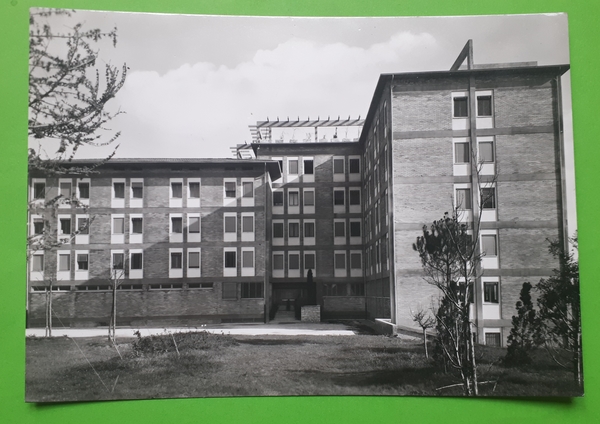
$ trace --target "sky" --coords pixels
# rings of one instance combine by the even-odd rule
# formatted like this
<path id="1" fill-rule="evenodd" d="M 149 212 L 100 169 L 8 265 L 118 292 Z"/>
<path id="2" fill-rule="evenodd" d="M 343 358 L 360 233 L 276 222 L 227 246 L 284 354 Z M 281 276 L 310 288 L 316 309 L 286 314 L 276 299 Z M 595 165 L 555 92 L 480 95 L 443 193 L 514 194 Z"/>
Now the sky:
<path id="1" fill-rule="evenodd" d="M 80 21 L 85 28 L 118 29 L 118 42 L 115 48 L 109 41 L 98 43 L 99 67 L 106 63 L 120 67 L 124 64 L 129 68 L 125 85 L 110 103 L 110 109 L 125 112 L 108 123 L 107 138 L 116 131 L 121 131 L 116 158 L 203 157 L 231 157 L 229 147 L 252 140 L 248 126 L 260 120 L 333 116 L 365 117 L 380 73 L 448 70 L 468 39 L 473 39 L 475 64 L 528 61 L 536 61 L 541 65 L 569 63 L 567 15 L 562 14 L 400 18 L 306 18 L 181 15 L 78 11 L 70 17 L 55 17 L 49 22 L 53 30 L 67 30 Z M 570 75 L 568 71 L 563 78 L 566 148 L 569 174 L 573 174 Z M 77 158 L 104 158 L 113 148 L 80 148 Z M 574 178 L 568 178 L 572 193 Z"/>

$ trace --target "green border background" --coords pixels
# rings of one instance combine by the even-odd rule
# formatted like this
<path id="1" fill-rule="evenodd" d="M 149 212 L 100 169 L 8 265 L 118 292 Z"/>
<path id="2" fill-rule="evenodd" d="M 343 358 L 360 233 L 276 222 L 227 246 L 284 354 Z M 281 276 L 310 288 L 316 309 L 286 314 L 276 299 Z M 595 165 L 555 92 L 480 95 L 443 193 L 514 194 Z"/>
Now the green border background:
<path id="1" fill-rule="evenodd" d="M 600 209 L 599 135 L 600 61 L 600 2 L 593 0 L 393 0 L 373 1 L 351 0 L 147 0 L 138 4 L 129 0 L 42 0 L 36 1 L 0 0 L 0 174 L 0 286 L 0 324 L 0 422 L 13 423 L 43 422 L 48 423 L 166 422 L 257 423 L 283 423 L 296 422 L 329 423 L 380 422 L 509 423 L 600 422 L 600 340 L 594 331 L 600 326 L 599 304 L 600 288 L 592 276 L 600 274 L 600 231 L 595 223 Z M 582 291 L 585 391 L 585 397 L 576 399 L 491 399 L 369 397 L 302 397 L 190 399 L 127 401 L 45 405 L 24 403 L 25 250 L 26 230 L 26 142 L 28 51 L 28 8 L 33 6 L 162 13 L 323 16 L 434 16 L 565 12 L 569 13 L 577 195 Z"/>

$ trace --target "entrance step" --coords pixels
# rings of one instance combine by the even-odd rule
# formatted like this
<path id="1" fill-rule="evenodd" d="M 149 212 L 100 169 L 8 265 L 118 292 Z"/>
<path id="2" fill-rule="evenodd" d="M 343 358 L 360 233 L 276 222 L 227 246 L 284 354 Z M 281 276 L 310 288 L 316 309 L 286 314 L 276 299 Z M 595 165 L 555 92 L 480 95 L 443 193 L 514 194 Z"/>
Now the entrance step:
<path id="1" fill-rule="evenodd" d="M 287 311 L 283 310 L 283 311 L 279 310 L 276 314 L 273 320 L 269 322 L 275 323 L 296 322 L 295 313 L 294 311 Z"/>

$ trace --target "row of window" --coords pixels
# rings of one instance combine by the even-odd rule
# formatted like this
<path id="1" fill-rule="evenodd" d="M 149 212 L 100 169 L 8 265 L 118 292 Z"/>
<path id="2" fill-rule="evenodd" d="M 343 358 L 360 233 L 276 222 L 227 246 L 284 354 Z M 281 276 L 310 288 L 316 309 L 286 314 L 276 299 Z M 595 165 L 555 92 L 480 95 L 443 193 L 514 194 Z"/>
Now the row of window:
<path id="1" fill-rule="evenodd" d="M 309 269 L 312 273 L 313 277 L 317 276 L 316 251 L 294 251 L 282 252 L 274 251 L 272 254 L 272 264 L 273 278 L 282 278 L 286 277 L 291 278 L 307 277 Z M 362 277 L 363 264 L 362 257 L 362 251 L 334 251 L 334 277 Z"/>
<path id="2" fill-rule="evenodd" d="M 458 141 L 454 143 L 454 163 L 460 164 L 465 163 L 471 163 L 471 154 L 470 143 L 466 141 Z M 478 141 L 478 153 L 479 163 L 494 163 L 495 161 L 494 141 Z M 486 137 L 486 139 L 490 139 L 492 137 Z"/>
<path id="3" fill-rule="evenodd" d="M 472 210 L 472 203 L 471 188 L 465 187 L 467 188 L 455 188 L 455 204 L 458 209 L 465 210 Z M 480 187 L 480 202 L 481 208 L 485 210 L 496 209 L 496 187 Z"/>
<path id="4" fill-rule="evenodd" d="M 284 175 L 288 183 L 297 180 L 300 175 L 303 175 L 303 182 L 314 182 L 314 172 L 315 174 L 314 158 L 310 157 L 287 157 L 284 163 L 284 158 L 276 157 L 270 159 L 278 161 L 282 172 L 282 178 Z M 347 172 L 349 181 L 360 181 L 361 169 L 360 156 L 334 156 L 332 159 L 333 181 L 346 181 L 346 174 Z"/>
<path id="5" fill-rule="evenodd" d="M 492 94 L 482 94 L 476 96 L 476 116 L 481 117 L 488 117 L 492 116 Z M 469 106 L 468 104 L 469 100 L 468 96 L 460 95 L 453 97 L 453 118 L 465 118 L 469 116 Z"/>
<path id="6" fill-rule="evenodd" d="M 305 188 L 301 190 L 297 188 L 284 189 L 274 190 L 272 198 L 273 202 L 273 214 L 284 214 L 284 205 L 287 205 L 287 214 L 299 214 L 300 210 L 299 205 L 303 205 L 302 214 L 315 214 L 315 188 Z M 350 213 L 361 213 L 361 192 L 360 188 L 347 188 L 341 187 L 339 188 L 333 188 L 333 200 L 334 212 L 338 213 L 342 213 L 346 212 L 345 208 L 348 203 Z"/>
<path id="7" fill-rule="evenodd" d="M 301 239 L 303 245 L 316 245 L 315 230 L 315 220 L 299 220 L 290 219 L 286 220 L 273 220 L 272 225 L 273 230 L 272 235 L 273 246 L 290 245 L 301 245 Z M 362 223 L 361 219 L 334 219 L 332 223 L 333 225 L 333 238 L 334 244 L 351 244 L 362 244 Z"/>

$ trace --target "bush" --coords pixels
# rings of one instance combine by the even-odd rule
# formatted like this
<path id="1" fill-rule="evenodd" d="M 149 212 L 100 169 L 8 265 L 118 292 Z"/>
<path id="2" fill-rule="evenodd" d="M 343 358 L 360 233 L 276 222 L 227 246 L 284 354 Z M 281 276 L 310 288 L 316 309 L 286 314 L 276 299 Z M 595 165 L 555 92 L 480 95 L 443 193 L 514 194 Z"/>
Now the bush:
<path id="1" fill-rule="evenodd" d="M 183 352 L 189 350 L 210 350 L 237 345 L 237 341 L 229 335 L 221 334 L 215 334 L 206 331 L 167 333 L 165 329 L 165 333 L 157 335 L 142 336 L 138 330 L 134 334 L 137 338 L 132 344 L 132 351 L 135 356 L 148 356 L 178 351 Z"/>

